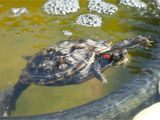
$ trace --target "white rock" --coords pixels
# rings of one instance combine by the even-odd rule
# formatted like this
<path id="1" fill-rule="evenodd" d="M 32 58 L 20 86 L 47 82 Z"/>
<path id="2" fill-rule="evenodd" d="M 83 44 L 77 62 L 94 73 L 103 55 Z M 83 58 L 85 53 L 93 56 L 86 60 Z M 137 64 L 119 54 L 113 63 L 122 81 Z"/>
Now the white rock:
<path id="1" fill-rule="evenodd" d="M 70 13 L 77 12 L 80 7 L 79 4 L 79 0 L 48 0 L 48 2 L 46 2 L 43 6 L 43 11 L 47 13 L 47 14 L 54 15 L 64 15 Z"/>
<path id="2" fill-rule="evenodd" d="M 23 14 L 28 14 L 28 11 L 26 7 L 21 7 L 23 8 L 12 8 L 11 11 L 14 16 L 19 16 Z"/>
<path id="3" fill-rule="evenodd" d="M 120 0 L 120 4 L 126 5 L 132 7 L 140 8 L 144 8 L 144 10 L 147 6 L 148 5 L 140 0 Z"/>
<path id="4" fill-rule="evenodd" d="M 160 120 L 160 116 L 159 118 L 160 114 L 160 102 L 158 103 L 157 103 L 145 109 L 136 115 L 133 120 Z"/>
<path id="5" fill-rule="evenodd" d="M 98 13 L 112 14 L 116 12 L 118 9 L 118 7 L 117 6 L 110 3 L 103 2 L 102 0 L 90 0 L 88 6 L 89 10 L 92 11 L 96 11 Z"/>
<path id="6" fill-rule="evenodd" d="M 84 15 L 80 15 L 76 20 L 76 23 L 83 26 L 92 27 L 100 27 L 102 24 L 102 18 L 100 16 L 93 14 L 82 14 Z"/>

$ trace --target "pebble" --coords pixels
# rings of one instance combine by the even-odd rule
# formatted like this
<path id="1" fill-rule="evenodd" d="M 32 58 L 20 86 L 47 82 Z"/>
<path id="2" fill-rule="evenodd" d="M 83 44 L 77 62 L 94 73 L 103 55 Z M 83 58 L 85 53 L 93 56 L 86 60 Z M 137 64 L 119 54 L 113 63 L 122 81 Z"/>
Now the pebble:
<path id="1" fill-rule="evenodd" d="M 115 13 L 118 9 L 119 8 L 115 5 L 110 3 L 103 2 L 102 0 L 90 0 L 88 6 L 89 10 L 92 11 L 96 11 L 98 13 L 103 13 L 111 15 L 111 14 Z"/>
<path id="2" fill-rule="evenodd" d="M 80 15 L 76 20 L 76 23 L 83 26 L 92 27 L 100 27 L 102 24 L 102 19 L 99 15 L 91 14 L 82 14 L 84 15 Z"/>
<path id="3" fill-rule="evenodd" d="M 72 34 L 72 32 L 65 30 L 63 30 L 63 34 L 66 36 L 71 36 Z"/>
<path id="4" fill-rule="evenodd" d="M 28 14 L 28 11 L 26 7 L 22 7 L 20 8 L 12 8 L 11 11 L 14 16 L 19 16 L 23 14 Z"/>
<path id="5" fill-rule="evenodd" d="M 50 15 L 65 15 L 69 13 L 77 12 L 80 7 L 79 4 L 79 0 L 48 0 L 43 6 L 43 11 Z"/>
<path id="6" fill-rule="evenodd" d="M 147 7 L 146 3 L 145 3 L 140 0 L 120 0 L 120 4 L 126 5 L 132 7 L 141 8 L 139 9 L 143 8 L 146 9 L 144 8 L 148 8 Z"/>

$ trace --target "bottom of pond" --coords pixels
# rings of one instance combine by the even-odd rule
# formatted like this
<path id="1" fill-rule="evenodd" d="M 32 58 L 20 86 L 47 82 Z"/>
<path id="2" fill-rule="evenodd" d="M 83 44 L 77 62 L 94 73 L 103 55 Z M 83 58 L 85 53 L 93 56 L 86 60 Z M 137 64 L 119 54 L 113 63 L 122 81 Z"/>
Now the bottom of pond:
<path id="1" fill-rule="evenodd" d="M 12 114 L 11 116 L 24 116 L 42 114 L 60 111 L 78 106 L 100 98 L 116 90 L 122 86 L 122 85 L 128 83 L 129 81 L 129 77 L 130 79 L 133 75 L 130 73 L 128 68 L 119 67 L 115 67 L 109 69 L 104 72 L 108 80 L 108 84 L 104 84 L 96 79 L 95 78 L 91 79 L 86 82 L 80 84 L 64 86 L 62 87 L 46 87 L 34 85 L 30 86 L 27 90 L 25 90 L 17 101 L 16 109 L 15 110 Z"/>

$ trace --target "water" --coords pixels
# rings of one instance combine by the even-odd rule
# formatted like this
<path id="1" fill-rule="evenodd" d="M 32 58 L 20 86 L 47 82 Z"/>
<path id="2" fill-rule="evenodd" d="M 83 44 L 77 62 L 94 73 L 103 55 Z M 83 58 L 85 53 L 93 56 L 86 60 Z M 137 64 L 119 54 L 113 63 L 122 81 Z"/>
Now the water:
<path id="1" fill-rule="evenodd" d="M 87 6 L 88 2 L 83 0 L 80 1 L 80 5 L 81 9 L 76 13 L 71 14 L 64 16 L 50 16 L 42 12 L 42 6 L 45 2 L 45 0 L 38 0 L 33 2 L 33 0 L 17 0 L 13 1 L 5 0 L 1 0 L 0 3 L 0 59 L 0 89 L 4 90 L 10 87 L 15 84 L 18 78 L 25 66 L 27 62 L 24 57 L 28 56 L 32 56 L 46 46 L 50 45 L 62 40 L 69 39 L 69 37 L 63 35 L 63 30 L 67 30 L 73 33 L 72 37 L 81 38 L 87 38 L 106 39 L 111 41 L 114 43 L 126 38 L 129 38 L 139 34 L 146 35 L 153 35 L 158 36 L 159 32 L 154 34 L 154 31 L 146 30 L 148 27 L 143 26 L 143 24 L 147 26 L 147 25 L 153 28 L 152 24 L 155 24 L 155 20 L 146 20 L 146 21 L 141 18 L 135 18 L 130 8 L 126 13 L 126 7 L 121 6 L 119 11 L 113 15 L 109 16 L 110 15 L 101 14 L 103 21 L 102 27 L 96 28 L 89 28 L 74 24 L 76 19 L 80 14 L 89 13 Z M 17 102 L 16 110 L 12 114 L 12 116 L 22 116 L 48 113 L 52 112 L 59 111 L 81 105 L 105 96 L 121 87 L 124 84 L 128 83 L 131 78 L 136 74 L 139 73 L 140 68 L 147 62 L 151 60 L 149 50 L 136 49 L 134 50 L 130 50 L 130 62 L 124 69 L 123 66 L 116 68 L 111 68 L 105 71 L 105 74 L 108 80 L 108 84 L 106 86 L 99 81 L 94 78 L 84 83 L 80 84 L 61 87 L 48 87 L 32 86 L 27 89 L 20 97 Z M 10 9 L 14 7 L 24 7 L 24 6 L 28 8 L 30 14 L 17 17 L 13 17 L 11 13 L 10 14 Z M 108 0 L 116 5 L 118 2 L 114 0 Z M 159 22 L 156 24 L 160 24 Z"/>

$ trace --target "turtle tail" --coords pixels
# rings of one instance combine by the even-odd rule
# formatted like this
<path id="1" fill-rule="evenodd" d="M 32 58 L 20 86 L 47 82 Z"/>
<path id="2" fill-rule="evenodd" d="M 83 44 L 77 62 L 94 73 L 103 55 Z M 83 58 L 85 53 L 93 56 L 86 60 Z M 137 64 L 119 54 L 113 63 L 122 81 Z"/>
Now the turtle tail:
<path id="1" fill-rule="evenodd" d="M 29 87 L 29 84 L 23 84 L 22 82 L 18 81 L 14 86 L 4 91 L 1 91 L 0 94 L 0 117 L 8 117 L 11 113 L 11 112 L 15 110 L 16 104 L 16 102 L 19 97 L 24 90 Z"/>

